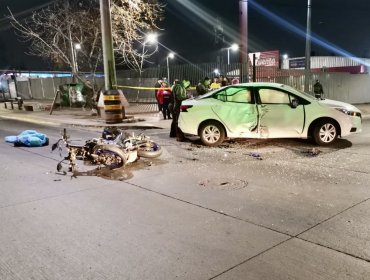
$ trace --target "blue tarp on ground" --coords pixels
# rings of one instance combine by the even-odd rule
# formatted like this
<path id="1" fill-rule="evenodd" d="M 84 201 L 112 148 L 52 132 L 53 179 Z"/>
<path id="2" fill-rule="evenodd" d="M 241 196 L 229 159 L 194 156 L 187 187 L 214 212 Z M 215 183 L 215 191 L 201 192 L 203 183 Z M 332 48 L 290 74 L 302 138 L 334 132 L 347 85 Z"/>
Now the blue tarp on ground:
<path id="1" fill-rule="evenodd" d="M 9 143 L 14 143 L 14 145 L 23 145 L 29 147 L 39 147 L 48 145 L 48 138 L 45 134 L 37 132 L 38 131 L 32 130 L 25 130 L 17 136 L 7 136 L 5 137 L 5 141 Z"/>

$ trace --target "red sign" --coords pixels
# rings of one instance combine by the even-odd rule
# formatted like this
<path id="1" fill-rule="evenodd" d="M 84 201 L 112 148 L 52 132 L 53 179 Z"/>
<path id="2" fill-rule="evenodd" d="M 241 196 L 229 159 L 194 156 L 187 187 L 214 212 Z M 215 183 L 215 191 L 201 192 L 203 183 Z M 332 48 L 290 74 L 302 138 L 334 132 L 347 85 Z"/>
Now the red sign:
<path id="1" fill-rule="evenodd" d="M 255 66 L 264 66 L 275 67 L 279 67 L 279 51 L 277 50 L 273 50 L 275 51 L 259 52 L 253 53 L 249 53 L 249 58 L 253 66 L 253 55 L 255 55 Z"/>

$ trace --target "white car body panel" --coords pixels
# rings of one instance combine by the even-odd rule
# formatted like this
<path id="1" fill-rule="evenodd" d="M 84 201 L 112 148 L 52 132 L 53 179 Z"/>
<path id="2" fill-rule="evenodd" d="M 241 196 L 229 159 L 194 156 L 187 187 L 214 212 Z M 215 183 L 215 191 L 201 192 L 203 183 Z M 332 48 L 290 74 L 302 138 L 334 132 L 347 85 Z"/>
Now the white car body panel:
<path id="1" fill-rule="evenodd" d="M 221 90 L 219 90 L 209 93 L 199 98 L 186 100 L 181 104 L 191 106 L 187 112 L 181 112 L 179 118 L 178 124 L 180 129 L 187 134 L 198 135 L 198 129 L 203 122 L 209 120 L 215 120 L 223 124 L 227 137 L 232 138 L 307 138 L 310 124 L 320 118 L 331 118 L 338 122 L 340 129 L 340 136 L 346 136 L 350 134 L 361 132 L 361 118 L 343 113 L 335 108 L 343 109 L 353 112 L 362 113 L 355 106 L 342 102 L 331 100 L 318 100 L 287 86 L 273 83 L 251 83 L 235 85 L 243 87 L 267 87 L 288 92 L 296 97 L 303 99 L 310 103 L 306 105 L 301 104 L 294 108 L 288 104 L 260 104 L 238 103 L 231 103 L 213 98 L 212 96 Z M 355 132 L 350 131 L 355 128 Z"/>

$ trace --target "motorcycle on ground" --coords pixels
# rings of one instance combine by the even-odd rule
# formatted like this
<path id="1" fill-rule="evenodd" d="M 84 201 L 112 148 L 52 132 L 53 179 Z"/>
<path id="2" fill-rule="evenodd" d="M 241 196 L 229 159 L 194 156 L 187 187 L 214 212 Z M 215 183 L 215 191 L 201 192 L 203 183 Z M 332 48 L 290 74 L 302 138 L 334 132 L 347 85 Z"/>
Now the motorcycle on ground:
<path id="1" fill-rule="evenodd" d="M 147 158 L 155 158 L 160 156 L 162 152 L 160 145 L 150 140 L 151 139 L 143 134 L 135 135 L 131 132 L 131 134 L 115 128 L 107 128 L 103 130 L 102 137 L 87 140 L 84 145 L 77 145 L 71 144 L 66 129 L 63 130 L 62 138 L 52 145 L 52 151 L 58 149 L 61 155 L 62 154 L 63 146 L 67 150 L 67 154 L 57 165 L 58 172 L 62 170 L 63 166 L 62 164 L 68 161 L 69 166 L 68 170 L 72 172 L 77 171 L 77 167 L 76 160 L 81 160 L 94 165 L 98 165 L 98 168 L 105 166 L 110 169 L 120 168 L 139 159 L 140 157 Z"/>

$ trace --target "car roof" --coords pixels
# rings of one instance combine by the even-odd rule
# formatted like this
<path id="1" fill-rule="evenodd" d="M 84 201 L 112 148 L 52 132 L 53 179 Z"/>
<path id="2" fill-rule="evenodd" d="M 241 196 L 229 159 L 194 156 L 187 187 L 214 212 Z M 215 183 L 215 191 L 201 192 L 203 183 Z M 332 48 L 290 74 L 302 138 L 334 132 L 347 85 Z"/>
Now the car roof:
<path id="1" fill-rule="evenodd" d="M 286 86 L 286 85 L 278 83 L 268 82 L 251 82 L 249 83 L 241 83 L 233 85 L 234 86 L 248 86 L 259 87 L 263 86 L 276 87 L 280 87 L 278 88 L 282 87 Z"/>

